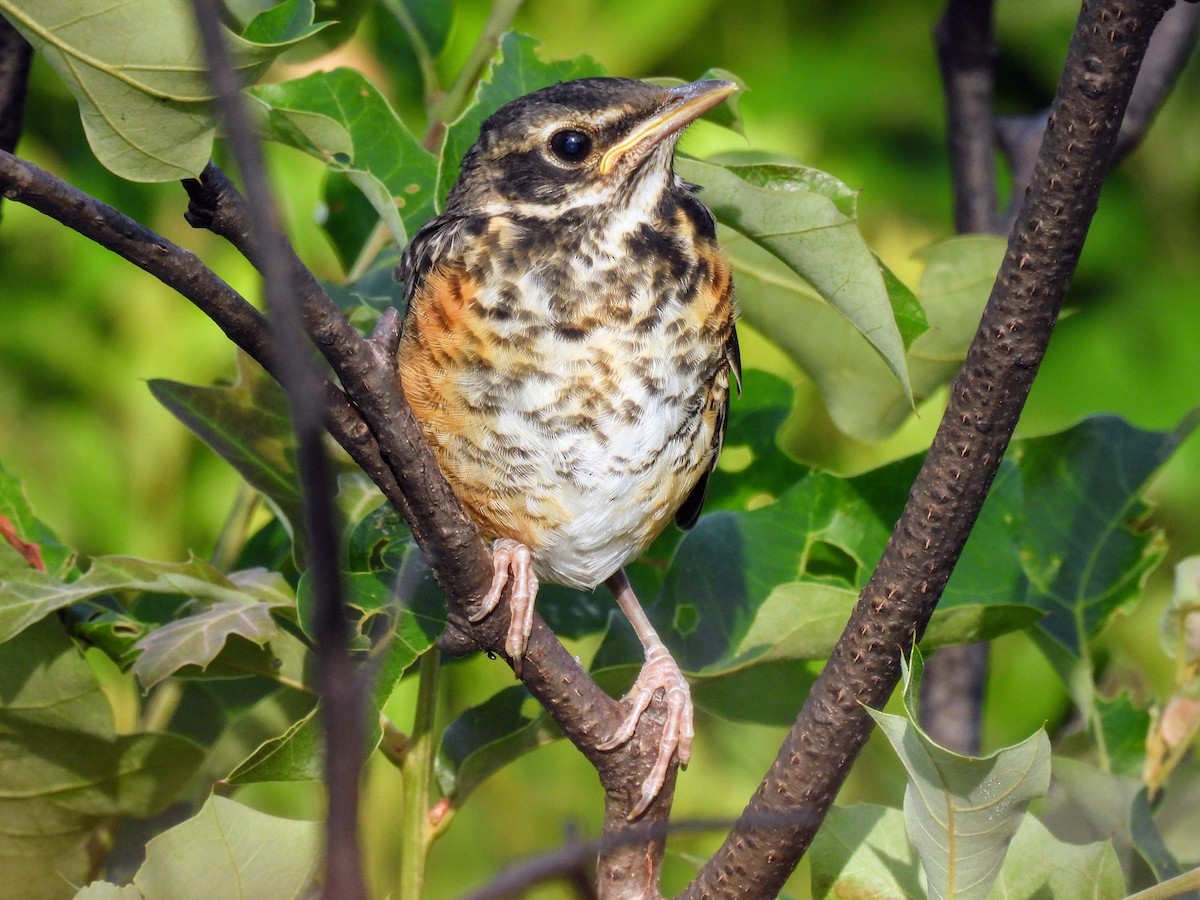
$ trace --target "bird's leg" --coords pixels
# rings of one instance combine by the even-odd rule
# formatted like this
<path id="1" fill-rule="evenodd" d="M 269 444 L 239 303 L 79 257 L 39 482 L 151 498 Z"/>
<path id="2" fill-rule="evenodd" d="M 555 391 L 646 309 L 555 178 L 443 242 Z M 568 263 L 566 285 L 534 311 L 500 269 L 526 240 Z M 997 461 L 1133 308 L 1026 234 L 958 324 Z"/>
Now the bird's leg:
<path id="1" fill-rule="evenodd" d="M 694 731 L 693 722 L 694 714 L 689 687 L 679 667 L 647 618 L 623 570 L 619 570 L 605 582 L 632 626 L 645 651 L 645 662 L 626 698 L 632 700 L 632 709 L 616 733 L 607 741 L 599 746 L 599 750 L 610 750 L 625 744 L 633 735 L 639 721 L 659 689 L 663 689 L 667 706 L 667 717 L 654 766 L 642 785 L 642 796 L 628 818 L 633 819 L 643 814 L 663 787 L 672 758 L 677 754 L 681 768 L 685 767 L 690 759 Z"/>
<path id="2" fill-rule="evenodd" d="M 520 677 L 522 660 L 532 628 L 535 599 L 539 584 L 534 571 L 531 551 L 524 544 L 509 538 L 501 538 L 494 541 L 492 546 L 493 578 L 489 591 L 479 602 L 479 608 L 469 619 L 474 623 L 485 618 L 497 607 L 510 576 L 513 582 L 510 597 L 510 622 L 504 649 L 512 661 L 514 672 Z"/>

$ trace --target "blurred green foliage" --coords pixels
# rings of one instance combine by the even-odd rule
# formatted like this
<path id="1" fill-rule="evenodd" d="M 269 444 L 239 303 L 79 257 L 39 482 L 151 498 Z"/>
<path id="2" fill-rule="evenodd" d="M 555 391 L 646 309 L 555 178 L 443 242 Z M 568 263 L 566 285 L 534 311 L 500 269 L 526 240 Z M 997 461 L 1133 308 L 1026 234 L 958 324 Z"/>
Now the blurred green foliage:
<path id="1" fill-rule="evenodd" d="M 235 377 L 233 353 L 217 327 L 159 283 L 29 209 L 5 201 L 0 213 L 0 461 L 21 482 L 39 516 L 82 552 L 176 559 L 209 553 L 238 491 L 239 478 L 155 401 L 145 383 L 155 377 L 202 385 Z M 791 154 L 859 189 L 858 212 L 867 241 L 908 285 L 916 282 L 915 252 L 952 231 L 940 85 L 930 34 L 942 6 L 929 0 L 899 5 L 698 0 L 554 2 L 528 0 L 514 24 L 540 40 L 543 60 L 589 54 L 615 75 L 695 77 L 712 66 L 732 70 L 750 87 L 739 104 L 748 142 L 701 122 L 684 139 L 683 150 L 699 155 L 748 147 Z M 1191 66 L 1140 148 L 1109 179 L 1057 332 L 1021 424 L 1023 435 L 1060 431 L 1090 413 L 1115 412 L 1142 428 L 1171 429 L 1200 401 L 1200 253 L 1200 70 Z M 525 757 L 480 787 L 432 852 L 429 897 L 453 896 L 521 856 L 559 846 L 568 825 L 594 831 L 600 793 L 589 765 L 560 741 Z M 212 236 L 185 226 L 183 193 L 176 185 L 131 185 L 106 172 L 87 151 L 74 100 L 44 61 L 36 60 L 21 153 L 196 252 L 237 289 L 253 297 L 258 289 L 246 262 Z M 745 358 L 795 383 L 797 401 L 785 430 L 789 452 L 808 462 L 840 472 L 859 472 L 924 448 L 941 415 L 936 395 L 898 435 L 877 446 L 852 441 L 836 431 L 797 368 L 751 333 L 744 341 Z M 680 779 L 675 818 L 736 816 L 773 756 L 782 728 L 721 722 L 701 717 L 694 763 Z M 1002 56 L 999 102 L 1006 111 L 1029 112 L 1048 104 L 1078 7 L 1064 0 L 1000 5 L 996 14 Z M 988 749 L 1016 742 L 1048 720 L 1053 730 L 1069 712 L 1066 693 L 1028 637 L 1012 634 L 994 643 L 985 738 Z M 363 69 L 418 136 L 425 130 L 421 76 L 392 17 L 373 7 L 362 19 L 355 42 L 336 51 L 337 60 L 299 55 L 278 69 L 280 78 L 341 64 Z M 1101 660 L 1108 692 L 1127 687 L 1141 700 L 1168 685 L 1172 667 L 1158 648 L 1157 619 L 1169 593 L 1169 565 L 1150 581 L 1150 599 L 1108 635 Z M 339 278 L 338 259 L 315 223 L 322 206 L 323 166 L 293 151 L 271 147 L 271 166 L 294 244 L 320 276 Z M 1154 521 L 1166 529 L 1170 561 L 1200 549 L 1200 441 L 1193 437 L 1167 464 L 1151 487 Z M 381 897 L 395 882 L 401 787 L 397 771 L 375 755 L 368 773 L 364 817 L 371 881 Z M 512 683 L 506 667 L 477 657 L 448 667 L 441 705 L 446 720 Z M 901 766 L 878 738 L 869 745 L 841 799 L 900 805 Z M 459 0 L 438 70 L 446 84 L 464 63 L 488 12 L 484 0 Z M 1198 801 L 1194 763 L 1160 815 L 1169 845 L 1186 860 L 1200 856 L 1183 812 Z M 276 813 L 311 815 L 319 801 L 312 786 L 254 785 L 240 796 Z M 672 840 L 665 889 L 681 886 L 720 839 L 716 832 Z M 411 721 L 416 687 L 408 678 L 384 708 L 395 722 Z M 537 817 L 524 816 L 530 785 L 536 785 Z M 582 656 L 593 653 L 595 638 L 571 646 Z M 804 896 L 803 872 L 792 884 Z M 551 887 L 532 896 L 561 896 Z"/>

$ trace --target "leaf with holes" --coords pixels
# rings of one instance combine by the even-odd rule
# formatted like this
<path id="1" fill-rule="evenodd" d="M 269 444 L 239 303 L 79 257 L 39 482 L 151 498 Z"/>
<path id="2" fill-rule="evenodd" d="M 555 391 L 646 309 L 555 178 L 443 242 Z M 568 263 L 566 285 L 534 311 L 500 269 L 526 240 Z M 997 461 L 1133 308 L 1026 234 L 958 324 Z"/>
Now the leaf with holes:
<path id="1" fill-rule="evenodd" d="M 916 723 L 915 699 L 921 670 L 920 654 L 914 651 L 912 667 L 904 666 L 905 715 L 894 715 L 867 709 L 903 763 L 909 778 L 904 800 L 904 817 L 908 833 L 924 869 L 930 897 L 985 900 L 999 873 L 1008 847 L 1031 800 L 1045 793 L 1050 781 L 1050 743 L 1042 729 L 1024 741 L 983 758 L 964 757 L 944 749 L 928 738 Z"/>

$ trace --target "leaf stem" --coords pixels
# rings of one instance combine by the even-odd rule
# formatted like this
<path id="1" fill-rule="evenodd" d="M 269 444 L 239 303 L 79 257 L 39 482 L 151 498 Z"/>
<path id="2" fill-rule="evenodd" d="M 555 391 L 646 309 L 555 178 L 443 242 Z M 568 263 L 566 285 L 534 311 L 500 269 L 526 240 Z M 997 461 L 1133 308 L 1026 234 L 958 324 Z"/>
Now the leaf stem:
<path id="1" fill-rule="evenodd" d="M 218 537 L 211 556 L 211 563 L 217 570 L 226 573 L 232 571 L 245 544 L 251 522 L 258 509 L 261 497 L 258 491 L 246 483 L 242 482 Z"/>
<path id="2" fill-rule="evenodd" d="M 1200 866 L 1178 876 L 1129 896 L 1126 900 L 1165 900 L 1169 898 L 1178 896 L 1186 892 L 1200 888 Z"/>
<path id="3" fill-rule="evenodd" d="M 440 652 L 435 646 L 421 657 L 418 672 L 418 695 L 412 731 L 401 768 L 404 781 L 404 803 L 400 885 L 398 900 L 420 900 L 423 892 L 427 854 L 433 835 L 430 819 L 430 798 L 434 753 L 434 724 L 440 666 Z"/>
<path id="4" fill-rule="evenodd" d="M 432 99 L 440 93 L 440 83 L 430 48 L 405 3 L 388 1 L 382 5 L 395 17 L 411 42 L 421 75 L 424 87 L 424 94 L 427 104 L 432 104 Z"/>
<path id="5" fill-rule="evenodd" d="M 432 141 L 439 143 L 445 126 L 461 113 L 468 95 L 478 81 L 483 71 L 497 49 L 500 38 L 508 29 L 524 0 L 495 0 L 481 34 L 467 61 L 444 96 L 430 107 L 429 114 L 430 127 L 426 140 L 426 147 Z"/>

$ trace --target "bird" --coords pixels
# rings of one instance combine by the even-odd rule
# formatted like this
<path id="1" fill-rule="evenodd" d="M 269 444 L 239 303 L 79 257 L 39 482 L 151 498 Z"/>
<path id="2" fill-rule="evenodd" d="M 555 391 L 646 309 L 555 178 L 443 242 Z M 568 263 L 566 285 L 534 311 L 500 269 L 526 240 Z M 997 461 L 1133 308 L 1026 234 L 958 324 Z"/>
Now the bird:
<path id="1" fill-rule="evenodd" d="M 687 766 L 694 736 L 693 705 L 685 676 L 643 611 L 624 570 L 674 519 L 685 530 L 696 523 L 723 443 L 733 380 L 740 392 L 741 370 L 731 269 L 718 244 L 715 218 L 692 186 L 674 173 L 675 146 L 685 127 L 739 89 L 734 82 L 708 79 L 669 88 L 627 78 L 598 77 L 562 82 L 516 98 L 484 120 L 477 142 L 466 153 L 442 212 L 415 233 L 396 268 L 407 306 L 397 355 L 401 388 L 445 476 L 463 506 L 492 546 L 494 576 L 470 620 L 480 621 L 493 612 L 510 582 L 510 620 L 504 648 L 519 678 L 541 580 L 590 591 L 605 582 L 644 648 L 645 661 L 627 697 L 632 708 L 615 733 L 598 745 L 603 752 L 625 745 L 660 689 L 668 711 L 658 754 L 629 818 L 642 815 L 662 789 L 673 758 Z"/>

